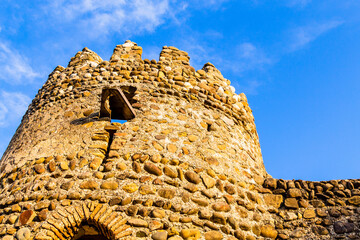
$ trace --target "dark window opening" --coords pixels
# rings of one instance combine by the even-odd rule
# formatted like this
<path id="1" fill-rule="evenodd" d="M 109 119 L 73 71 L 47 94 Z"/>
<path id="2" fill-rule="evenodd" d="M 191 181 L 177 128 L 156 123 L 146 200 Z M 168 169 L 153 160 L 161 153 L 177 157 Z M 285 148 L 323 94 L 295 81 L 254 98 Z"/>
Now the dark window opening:
<path id="1" fill-rule="evenodd" d="M 73 240 L 110 240 L 102 234 L 102 233 L 99 229 L 99 228 L 92 225 L 89 225 L 85 223 L 81 226 L 80 227 L 78 231 L 72 239 Z"/>
<path id="2" fill-rule="evenodd" d="M 135 112 L 131 105 L 135 101 L 133 98 L 135 94 L 136 88 L 134 87 L 124 87 L 120 88 L 104 88 L 102 92 L 101 103 L 100 114 L 100 118 L 103 119 L 105 118 L 112 122 L 117 121 L 124 121 L 129 120 L 135 118 Z"/>
<path id="3" fill-rule="evenodd" d="M 109 240 L 109 239 L 101 235 L 86 235 L 84 236 L 83 236 L 77 240 Z"/>
<path id="4" fill-rule="evenodd" d="M 131 105 L 136 102 L 135 98 L 134 100 L 135 92 L 137 89 L 136 87 L 128 86 L 123 86 L 121 87 L 120 87 L 125 96 L 128 100 Z"/>

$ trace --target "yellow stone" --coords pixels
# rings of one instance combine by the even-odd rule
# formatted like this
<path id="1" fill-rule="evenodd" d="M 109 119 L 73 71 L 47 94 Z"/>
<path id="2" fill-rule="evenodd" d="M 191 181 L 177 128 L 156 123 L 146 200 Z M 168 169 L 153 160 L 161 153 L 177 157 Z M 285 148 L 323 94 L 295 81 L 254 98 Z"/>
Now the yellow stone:
<path id="1" fill-rule="evenodd" d="M 225 150 L 226 149 L 226 145 L 224 144 L 219 144 L 218 147 L 220 150 Z"/>
<path id="2" fill-rule="evenodd" d="M 131 129 L 136 132 L 137 131 L 139 130 L 139 126 L 135 126 Z"/>
<path id="3" fill-rule="evenodd" d="M 117 167 L 118 170 L 123 171 L 127 168 L 126 164 L 122 163 L 118 163 L 116 167 Z"/>
<path id="4" fill-rule="evenodd" d="M 167 147 L 168 151 L 172 153 L 174 153 L 178 150 L 177 149 L 176 145 L 172 144 L 169 144 Z"/>
<path id="5" fill-rule="evenodd" d="M 82 96 L 87 97 L 91 95 L 91 93 L 87 91 L 82 94 L 84 95 Z"/>
<path id="6" fill-rule="evenodd" d="M 81 159 L 80 163 L 79 164 L 79 168 L 81 168 L 88 164 L 88 160 L 86 159 Z"/>
<path id="7" fill-rule="evenodd" d="M 270 238 L 275 239 L 277 236 L 277 232 L 274 228 L 273 226 L 269 225 L 265 225 L 261 227 L 261 236 Z"/>
<path id="8" fill-rule="evenodd" d="M 193 142 L 197 140 L 198 138 L 198 136 L 194 135 L 189 135 L 188 138 L 190 142 Z"/>
<path id="9" fill-rule="evenodd" d="M 283 201 L 283 196 L 281 195 L 266 194 L 265 196 L 264 194 L 264 200 L 267 205 L 272 206 L 276 208 L 279 208 Z"/>
<path id="10" fill-rule="evenodd" d="M 90 164 L 90 168 L 94 170 L 98 169 L 102 162 L 102 159 L 100 158 L 94 158 L 94 159 Z"/>
<path id="11" fill-rule="evenodd" d="M 89 128 L 93 126 L 93 122 L 87 122 L 89 123 L 85 123 L 81 126 L 87 127 L 85 128 Z"/>
<path id="12" fill-rule="evenodd" d="M 306 209 L 303 215 L 303 217 L 307 219 L 314 218 L 316 215 L 315 211 L 313 210 L 315 209 Z"/>
<path id="13" fill-rule="evenodd" d="M 137 192 L 136 191 L 140 188 L 134 183 L 130 183 L 130 184 L 123 186 L 123 190 L 129 193 Z"/>
<path id="14" fill-rule="evenodd" d="M 159 70 L 158 77 L 162 78 L 166 77 L 165 76 L 164 72 L 160 71 Z"/>
<path id="15" fill-rule="evenodd" d="M 152 144 L 153 144 L 154 148 L 158 150 L 158 151 L 162 151 L 163 149 L 163 147 L 158 143 L 154 141 Z"/>
<path id="16" fill-rule="evenodd" d="M 187 133 L 185 132 L 179 132 L 178 135 L 180 137 L 186 137 L 187 135 Z"/>
<path id="17" fill-rule="evenodd" d="M 200 238 L 201 236 L 201 234 L 199 230 L 197 229 L 182 229 L 180 233 L 181 237 L 185 238 L 183 239 L 195 240 Z"/>
<path id="18" fill-rule="evenodd" d="M 68 163 L 63 161 L 63 162 L 60 163 L 60 167 L 62 171 L 63 170 L 64 171 L 69 169 Z"/>
<path id="19" fill-rule="evenodd" d="M 103 182 L 101 185 L 101 189 L 105 189 L 114 190 L 118 188 L 118 183 L 114 181 L 105 181 L 107 182 Z"/>

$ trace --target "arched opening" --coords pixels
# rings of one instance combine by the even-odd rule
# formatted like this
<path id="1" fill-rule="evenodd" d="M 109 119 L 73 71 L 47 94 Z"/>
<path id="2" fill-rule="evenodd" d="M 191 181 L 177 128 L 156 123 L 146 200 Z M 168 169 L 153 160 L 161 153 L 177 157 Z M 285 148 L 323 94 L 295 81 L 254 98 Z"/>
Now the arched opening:
<path id="1" fill-rule="evenodd" d="M 72 240 L 111 240 L 106 237 L 102 235 L 100 231 L 94 226 L 85 224 L 81 226 L 79 230 L 73 238 Z"/>
<path id="2" fill-rule="evenodd" d="M 110 240 L 105 237 L 101 235 L 85 235 L 81 237 L 76 240 Z"/>

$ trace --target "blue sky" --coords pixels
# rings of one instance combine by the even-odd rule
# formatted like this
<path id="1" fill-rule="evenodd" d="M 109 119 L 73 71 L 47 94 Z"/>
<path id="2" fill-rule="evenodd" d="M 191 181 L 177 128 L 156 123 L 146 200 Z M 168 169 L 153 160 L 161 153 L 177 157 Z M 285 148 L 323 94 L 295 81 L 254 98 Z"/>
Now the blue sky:
<path id="1" fill-rule="evenodd" d="M 71 57 L 85 46 L 96 52 L 105 60 L 109 59 L 115 46 L 129 39 L 143 47 L 143 58 L 157 59 L 163 45 L 174 46 L 189 53 L 192 65 L 199 70 L 207 61 L 212 63 L 230 80 L 238 93 L 245 92 L 254 114 L 266 169 L 273 177 L 288 179 L 323 180 L 346 178 L 359 178 L 360 160 L 360 80 L 360 2 L 356 0 L 330 0 L 322 1 L 300 0 L 198 0 L 189 1 L 175 0 L 102 0 L 80 0 L 76 1 L 62 0 L 16 1 L 2 0 L 0 10 L 0 153 L 4 151 L 16 129 L 31 100 L 45 81 L 49 73 L 58 65 L 66 66 Z"/>

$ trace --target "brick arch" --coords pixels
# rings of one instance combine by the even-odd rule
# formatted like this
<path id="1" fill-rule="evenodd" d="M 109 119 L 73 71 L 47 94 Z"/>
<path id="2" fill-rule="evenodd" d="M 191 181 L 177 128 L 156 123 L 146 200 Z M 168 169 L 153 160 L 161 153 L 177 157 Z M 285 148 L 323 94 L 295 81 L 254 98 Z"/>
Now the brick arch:
<path id="1" fill-rule="evenodd" d="M 70 240 L 74 238 L 82 225 L 90 225 L 94 226 L 98 229 L 100 234 L 110 240 L 116 240 L 132 234 L 130 226 L 126 224 L 127 220 L 120 213 L 115 211 L 107 204 L 101 204 L 89 201 L 90 202 L 76 204 L 66 207 L 57 208 L 41 226 L 35 239 L 63 239 Z"/>

